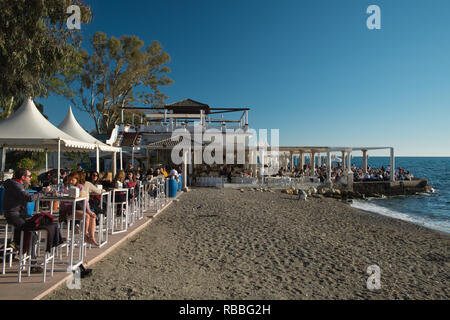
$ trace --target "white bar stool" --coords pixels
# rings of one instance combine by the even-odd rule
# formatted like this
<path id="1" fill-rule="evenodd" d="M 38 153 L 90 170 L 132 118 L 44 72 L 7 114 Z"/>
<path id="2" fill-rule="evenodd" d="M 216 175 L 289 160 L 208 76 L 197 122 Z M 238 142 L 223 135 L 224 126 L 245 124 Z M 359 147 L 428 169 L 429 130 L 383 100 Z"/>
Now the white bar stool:
<path id="1" fill-rule="evenodd" d="M 55 251 L 55 247 L 52 247 L 50 252 L 46 252 L 46 248 L 48 240 L 48 235 L 46 229 L 42 229 L 35 231 L 29 231 L 32 233 L 37 233 L 38 241 L 34 245 L 34 249 L 32 244 L 33 235 L 30 236 L 30 241 L 28 251 L 24 253 L 23 251 L 24 237 L 24 232 L 26 231 L 21 231 L 20 238 L 19 260 L 18 279 L 19 284 L 22 280 L 22 269 L 27 267 L 27 275 L 30 276 L 31 272 L 31 266 L 33 262 L 37 266 L 43 265 L 43 282 L 46 283 L 47 271 L 47 264 L 51 262 L 51 266 L 50 271 L 52 278 L 54 273 Z M 43 257 L 42 262 L 39 261 L 40 255 L 39 255 L 41 243 L 45 244 L 44 245 L 44 253 Z M 42 237 L 42 232 L 46 233 L 45 241 L 43 242 L 39 241 Z M 32 258 L 32 251 L 36 254 L 36 258 Z"/>
<path id="2" fill-rule="evenodd" d="M 8 247 L 9 231 L 9 226 L 7 223 L 4 225 L 0 226 L 0 232 L 3 232 L 2 237 L 3 242 L 2 259 L 2 274 L 6 273 L 6 262 L 9 257 L 9 266 L 11 269 L 12 265 L 12 260 L 14 253 L 12 248 Z M 13 235 L 14 233 L 14 226 L 11 226 L 12 232 Z"/>
<path id="3" fill-rule="evenodd" d="M 111 218 L 111 234 L 121 233 L 122 232 L 126 232 L 128 228 L 128 217 L 129 213 L 128 200 L 128 189 L 112 189 L 112 208 L 111 213 L 112 211 Z M 124 201 L 116 202 L 116 195 L 120 192 L 125 193 Z M 116 215 L 116 211 L 118 208 L 120 215 Z"/>

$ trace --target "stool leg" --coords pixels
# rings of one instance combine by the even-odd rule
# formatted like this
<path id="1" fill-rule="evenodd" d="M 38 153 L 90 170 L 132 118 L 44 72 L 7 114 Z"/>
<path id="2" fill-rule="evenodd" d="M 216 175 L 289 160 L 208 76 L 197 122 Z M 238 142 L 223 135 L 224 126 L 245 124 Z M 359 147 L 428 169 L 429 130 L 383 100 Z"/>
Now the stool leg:
<path id="1" fill-rule="evenodd" d="M 3 248 L 3 252 L 2 269 L 2 274 L 5 274 L 6 264 L 6 255 L 7 249 L 6 251 L 7 245 L 8 225 L 5 225 L 5 234 Z"/>
<path id="2" fill-rule="evenodd" d="M 49 253 L 45 252 L 44 256 L 44 260 L 43 262 L 44 264 L 43 279 L 44 284 L 46 281 L 47 263 L 48 254 Z"/>
<path id="3" fill-rule="evenodd" d="M 45 243 L 45 244 L 44 261 L 43 259 L 44 266 L 43 277 L 43 281 L 45 284 L 46 280 L 47 266 L 47 262 L 49 257 L 49 253 L 46 251 L 48 239 L 48 234 L 47 232 Z M 39 232 L 39 238 L 41 238 L 41 232 Z"/>
<path id="4" fill-rule="evenodd" d="M 37 256 L 40 256 L 40 250 L 41 236 L 41 232 L 38 232 L 38 238 L 37 242 L 38 240 L 37 244 L 38 242 L 37 249 Z"/>
<path id="5" fill-rule="evenodd" d="M 18 281 L 20 284 L 21 280 L 22 272 L 23 254 L 23 239 L 24 235 L 22 230 L 20 236 L 19 258 L 19 262 L 18 277 Z"/>
<path id="6" fill-rule="evenodd" d="M 33 237 L 31 234 L 30 239 L 30 241 L 28 251 L 28 255 L 29 256 L 24 258 L 26 259 L 28 258 L 28 278 L 31 274 L 31 270 L 32 256 L 32 249 L 33 251 L 32 244 Z"/>
<path id="7" fill-rule="evenodd" d="M 53 247 L 52 250 L 52 258 L 51 273 L 52 278 L 54 273 L 54 269 L 55 253 L 55 247 Z"/>

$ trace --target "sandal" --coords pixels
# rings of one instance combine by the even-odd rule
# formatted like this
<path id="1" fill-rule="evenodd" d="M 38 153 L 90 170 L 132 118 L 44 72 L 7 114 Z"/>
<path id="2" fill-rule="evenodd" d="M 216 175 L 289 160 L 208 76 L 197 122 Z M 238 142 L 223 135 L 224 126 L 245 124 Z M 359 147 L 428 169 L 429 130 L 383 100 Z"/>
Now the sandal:
<path id="1" fill-rule="evenodd" d="M 85 236 L 85 242 L 86 242 L 95 246 L 99 246 L 99 245 L 94 238 L 89 236 Z"/>

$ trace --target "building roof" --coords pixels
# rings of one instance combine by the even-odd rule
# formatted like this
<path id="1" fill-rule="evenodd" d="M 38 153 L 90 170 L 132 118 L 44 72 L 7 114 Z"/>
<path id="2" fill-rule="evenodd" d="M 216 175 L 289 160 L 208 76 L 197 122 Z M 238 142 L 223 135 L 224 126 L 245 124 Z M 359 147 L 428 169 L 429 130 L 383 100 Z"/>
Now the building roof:
<path id="1" fill-rule="evenodd" d="M 165 105 L 164 107 L 169 110 L 172 110 L 174 114 L 180 113 L 195 114 L 199 114 L 202 109 L 206 115 L 210 113 L 210 106 L 206 104 L 195 101 L 191 99 L 185 99 L 180 101 Z"/>

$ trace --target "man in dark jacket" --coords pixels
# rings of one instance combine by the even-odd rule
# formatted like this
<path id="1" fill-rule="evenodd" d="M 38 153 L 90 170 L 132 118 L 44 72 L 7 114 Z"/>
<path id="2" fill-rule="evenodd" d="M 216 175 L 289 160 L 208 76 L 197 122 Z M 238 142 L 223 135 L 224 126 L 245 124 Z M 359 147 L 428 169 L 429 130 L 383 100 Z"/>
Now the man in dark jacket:
<path id="1" fill-rule="evenodd" d="M 3 185 L 5 189 L 3 204 L 3 212 L 8 223 L 15 227 L 14 240 L 17 248 L 20 242 L 20 232 L 23 225 L 29 217 L 27 210 L 27 202 L 31 202 L 43 197 L 45 193 L 50 191 L 50 187 L 46 187 L 40 192 L 31 194 L 26 191 L 24 184 L 30 184 L 31 176 L 32 176 L 29 170 L 24 168 L 20 168 L 15 171 L 14 178 L 5 181 Z"/>

